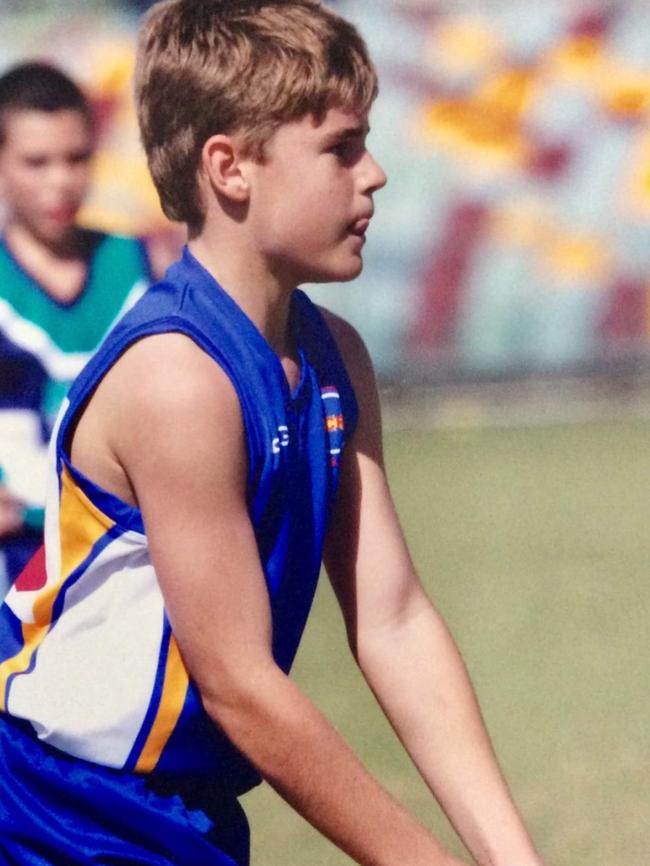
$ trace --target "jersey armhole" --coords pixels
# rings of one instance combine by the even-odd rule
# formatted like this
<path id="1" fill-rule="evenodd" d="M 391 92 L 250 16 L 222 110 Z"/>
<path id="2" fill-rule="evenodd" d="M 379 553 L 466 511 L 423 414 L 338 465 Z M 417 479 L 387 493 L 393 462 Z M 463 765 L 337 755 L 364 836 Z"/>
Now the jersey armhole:
<path id="1" fill-rule="evenodd" d="M 137 328 L 124 334 L 108 359 L 99 352 L 86 367 L 72 388 L 56 434 L 56 460 L 61 462 L 75 482 L 92 503 L 119 526 L 127 530 L 145 534 L 144 524 L 140 510 L 99 485 L 75 466 L 71 459 L 71 443 L 75 430 L 90 399 L 104 377 L 121 356 L 135 343 L 147 337 L 165 333 L 181 333 L 191 339 L 223 369 L 235 388 L 242 409 L 244 426 L 246 422 L 243 401 L 235 380 L 225 363 L 221 363 L 213 345 L 209 345 L 200 333 L 191 328 L 185 320 L 170 317 L 154 323 L 149 323 L 146 329 Z M 248 479 L 250 485 L 251 467 L 251 456 L 248 452 Z"/>

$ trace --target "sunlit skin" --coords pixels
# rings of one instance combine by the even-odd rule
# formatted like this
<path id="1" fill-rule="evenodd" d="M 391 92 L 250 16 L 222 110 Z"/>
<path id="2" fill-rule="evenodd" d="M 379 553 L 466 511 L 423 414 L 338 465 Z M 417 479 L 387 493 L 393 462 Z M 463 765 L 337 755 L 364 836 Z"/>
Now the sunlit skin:
<path id="1" fill-rule="evenodd" d="M 216 134 L 204 145 L 201 178 L 202 194 L 206 209 L 205 228 L 188 243 L 193 254 L 212 272 L 254 322 L 283 361 L 290 382 L 296 378 L 297 370 L 285 331 L 292 288 L 303 283 L 351 280 L 359 274 L 363 266 L 362 251 L 374 209 L 374 194 L 386 184 L 386 175 L 365 145 L 369 128 L 367 114 L 332 107 L 320 121 L 310 115 L 281 125 L 266 144 L 261 161 L 245 153 L 237 136 Z"/>
<path id="2" fill-rule="evenodd" d="M 269 142 L 263 162 L 245 167 L 256 192 L 251 198 L 249 220 L 258 242 L 258 247 L 270 270 L 278 275 L 288 288 L 304 282 L 343 281 L 357 277 L 362 268 L 361 252 L 374 210 L 373 195 L 386 184 L 386 175 L 366 146 L 369 125 L 366 115 L 333 107 L 319 123 L 311 115 L 280 127 Z"/>
<path id="3" fill-rule="evenodd" d="M 77 215 L 89 188 L 93 150 L 93 137 L 89 122 L 82 112 L 72 109 L 46 112 L 29 109 L 8 111 L 3 120 L 4 140 L 0 147 L 0 194 L 7 212 L 6 235 L 11 243 L 12 236 L 22 240 L 27 237 L 56 255 L 74 255 L 78 240 Z"/>

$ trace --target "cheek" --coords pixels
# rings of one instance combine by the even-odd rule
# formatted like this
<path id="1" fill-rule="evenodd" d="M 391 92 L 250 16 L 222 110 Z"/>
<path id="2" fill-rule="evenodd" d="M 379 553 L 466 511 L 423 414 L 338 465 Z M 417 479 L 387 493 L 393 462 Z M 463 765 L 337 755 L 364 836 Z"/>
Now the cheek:
<path id="1" fill-rule="evenodd" d="M 38 176 L 30 172 L 22 171 L 13 173 L 11 177 L 7 178 L 3 187 L 6 195 L 9 200 L 24 205 L 28 208 L 38 202 L 42 186 L 39 182 Z"/>
<path id="2" fill-rule="evenodd" d="M 338 240 L 342 225 L 346 222 L 349 205 L 346 195 L 341 195 L 334 181 L 316 173 L 303 172 L 298 179 L 295 175 L 276 176 L 272 188 L 264 190 L 264 197 L 255 203 L 255 231 L 264 249 L 268 252 L 307 258 L 318 253 L 322 244 Z"/>
<path id="3" fill-rule="evenodd" d="M 92 179 L 92 165 L 85 165 L 87 166 L 80 167 L 75 170 L 74 179 L 74 188 L 83 196 L 89 187 Z"/>
<path id="4" fill-rule="evenodd" d="M 331 242 L 338 233 L 338 222 L 332 218 L 332 212 L 324 199 L 316 200 L 310 200 L 300 213 L 296 213 L 293 220 L 293 242 L 299 253 L 302 249 L 307 256 L 314 253 L 325 243 Z"/>

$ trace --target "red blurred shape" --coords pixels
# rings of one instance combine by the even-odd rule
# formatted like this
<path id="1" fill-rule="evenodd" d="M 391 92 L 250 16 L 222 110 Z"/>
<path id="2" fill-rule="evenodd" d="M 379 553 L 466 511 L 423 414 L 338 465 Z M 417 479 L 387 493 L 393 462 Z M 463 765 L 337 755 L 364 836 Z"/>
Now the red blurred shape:
<path id="1" fill-rule="evenodd" d="M 568 167 L 572 157 L 572 149 L 568 143 L 558 143 L 560 144 L 542 145 L 534 148 L 528 164 L 529 173 L 535 177 L 549 181 L 557 180 Z"/>
<path id="2" fill-rule="evenodd" d="M 607 36 L 613 25 L 616 13 L 616 9 L 612 6 L 609 7 L 589 9 L 578 15 L 569 29 L 570 33 L 574 36 L 581 37 L 602 38 Z"/>
<path id="3" fill-rule="evenodd" d="M 41 589 L 45 586 L 47 578 L 46 575 L 45 550 L 44 545 L 41 545 L 29 561 L 23 570 L 16 579 L 14 586 L 17 591 L 33 591 Z"/>
<path id="4" fill-rule="evenodd" d="M 615 343 L 622 340 L 641 339 L 645 336 L 647 295 L 647 286 L 644 280 L 639 278 L 622 277 L 611 287 L 607 306 L 600 327 L 600 334 L 606 344 Z"/>
<path id="5" fill-rule="evenodd" d="M 420 285 L 420 301 L 418 318 L 411 337 L 412 347 L 418 354 L 449 349 L 453 345 L 465 278 L 472 256 L 484 227 L 487 208 L 479 202 L 464 202 L 454 207 L 449 214 L 444 231 L 424 263 L 424 270 Z"/>

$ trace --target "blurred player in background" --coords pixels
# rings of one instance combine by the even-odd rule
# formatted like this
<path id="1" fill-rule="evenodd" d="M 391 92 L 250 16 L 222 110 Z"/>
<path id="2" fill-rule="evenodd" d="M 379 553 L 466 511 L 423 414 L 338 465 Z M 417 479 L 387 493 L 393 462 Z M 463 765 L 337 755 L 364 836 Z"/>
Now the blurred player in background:
<path id="1" fill-rule="evenodd" d="M 139 241 L 81 228 L 76 217 L 89 188 L 94 145 L 92 109 L 78 86 L 60 70 L 46 63 L 30 62 L 13 67 L 0 77 L 0 207 L 5 213 L 0 248 L 0 593 L 10 584 L 42 540 L 46 449 L 52 422 L 69 385 L 115 320 L 142 294 L 150 280 L 150 267 L 145 249 Z"/>
<path id="2" fill-rule="evenodd" d="M 167 0 L 154 6 L 141 33 L 136 89 L 143 142 L 166 215 L 189 226 L 189 242 L 182 257 L 118 324 L 72 386 L 56 425 L 45 546 L 12 587 L 0 612 L 0 778 L 0 853 L 15 865 L 154 864 L 165 866 L 247 866 L 248 825 L 236 798 L 265 778 L 298 812 L 357 862 L 369 866 L 461 866 L 455 858 L 371 776 L 328 721 L 288 676 L 311 605 L 323 557 L 345 618 L 351 647 L 366 679 L 408 752 L 480 866 L 542 866 L 503 780 L 458 650 L 417 578 L 398 521 L 383 468 L 379 404 L 371 362 L 359 336 L 348 323 L 313 304 L 297 284 L 350 280 L 359 274 L 375 195 L 387 178 L 366 147 L 368 116 L 378 86 L 364 43 L 354 26 L 313 0 Z"/>

